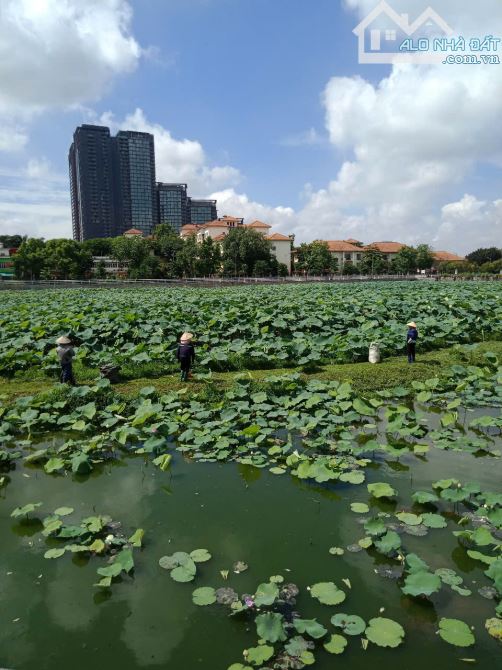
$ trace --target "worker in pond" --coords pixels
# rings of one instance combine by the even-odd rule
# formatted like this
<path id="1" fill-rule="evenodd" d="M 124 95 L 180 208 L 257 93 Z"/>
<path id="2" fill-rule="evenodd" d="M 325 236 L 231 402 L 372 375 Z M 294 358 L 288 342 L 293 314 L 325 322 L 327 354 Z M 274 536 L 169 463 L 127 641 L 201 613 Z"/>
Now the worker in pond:
<path id="1" fill-rule="evenodd" d="M 177 349 L 177 359 L 180 363 L 181 371 L 181 381 L 187 381 L 189 376 L 190 370 L 195 360 L 195 349 L 192 341 L 193 339 L 193 334 L 185 331 L 181 336 Z"/>
<path id="2" fill-rule="evenodd" d="M 56 340 L 57 347 L 56 352 L 60 363 L 61 369 L 60 379 L 61 383 L 69 384 L 75 386 L 76 384 L 73 372 L 72 361 L 75 354 L 71 340 L 66 336 L 62 336 Z"/>
<path id="3" fill-rule="evenodd" d="M 416 345 L 418 337 L 418 332 L 417 325 L 414 321 L 410 321 L 407 325 L 408 329 L 406 340 L 406 346 L 408 359 L 408 363 L 415 363 Z"/>

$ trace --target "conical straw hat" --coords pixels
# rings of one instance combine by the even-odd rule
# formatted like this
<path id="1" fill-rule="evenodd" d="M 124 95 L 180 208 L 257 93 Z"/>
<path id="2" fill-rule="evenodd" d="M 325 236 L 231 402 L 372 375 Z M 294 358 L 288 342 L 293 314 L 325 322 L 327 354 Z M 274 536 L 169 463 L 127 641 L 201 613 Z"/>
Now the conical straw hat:
<path id="1" fill-rule="evenodd" d="M 181 337 L 180 340 L 181 341 L 189 341 L 193 339 L 193 334 L 189 332 L 184 332 Z"/>
<path id="2" fill-rule="evenodd" d="M 66 336 L 62 336 L 56 340 L 56 344 L 60 345 L 71 344 L 71 340 L 67 337 Z"/>

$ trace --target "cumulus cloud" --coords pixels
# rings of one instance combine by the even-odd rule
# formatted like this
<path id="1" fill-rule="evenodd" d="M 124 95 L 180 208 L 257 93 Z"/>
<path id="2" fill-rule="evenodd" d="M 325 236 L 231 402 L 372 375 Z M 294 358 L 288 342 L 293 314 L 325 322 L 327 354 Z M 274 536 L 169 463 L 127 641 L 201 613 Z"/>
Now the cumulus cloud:
<path id="1" fill-rule="evenodd" d="M 127 0 L 13 0 L 2 0 L 0 15 L 0 125 L 0 151 L 16 151 L 26 146 L 29 120 L 46 109 L 67 107 L 98 99 L 107 89 L 114 76 L 134 70 L 143 50 L 130 32 L 132 10 Z"/>
<path id="2" fill-rule="evenodd" d="M 170 132 L 160 124 L 150 122 L 146 117 L 142 109 L 138 108 L 122 120 L 116 119 L 114 115 L 108 112 L 101 116 L 100 122 L 111 127 L 115 131 L 122 129 L 133 130 L 152 133 L 155 139 L 156 175 L 158 181 L 188 183 L 191 195 L 198 197 L 206 196 L 210 191 L 235 185 L 240 181 L 241 177 L 239 170 L 231 166 L 212 166 L 208 164 L 208 158 L 200 142 L 189 139 L 175 139 Z"/>
<path id="3" fill-rule="evenodd" d="M 433 241 L 436 248 L 446 249 L 457 246 L 461 252 L 465 253 L 480 247 L 499 246 L 502 239 L 502 199 L 491 201 L 480 201 L 475 196 L 466 194 L 461 200 L 443 206 L 441 213 L 441 220 Z M 475 236 L 475 243 L 466 244 L 463 240 L 469 240 L 473 241 Z"/>
<path id="4" fill-rule="evenodd" d="M 261 220 L 272 225 L 277 232 L 290 233 L 292 228 L 296 225 L 297 216 L 294 210 L 289 207 L 280 206 L 274 207 L 250 200 L 246 194 L 236 192 L 233 188 L 229 188 L 222 191 L 212 193 L 210 197 L 218 200 L 218 207 L 220 215 L 233 215 L 245 218 L 249 222 L 256 219 Z"/>

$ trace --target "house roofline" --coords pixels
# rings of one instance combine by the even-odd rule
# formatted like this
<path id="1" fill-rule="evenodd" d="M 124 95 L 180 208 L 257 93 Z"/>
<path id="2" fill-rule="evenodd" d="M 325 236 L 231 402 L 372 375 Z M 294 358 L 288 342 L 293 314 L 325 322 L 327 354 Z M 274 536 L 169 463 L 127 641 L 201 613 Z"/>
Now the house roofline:
<path id="1" fill-rule="evenodd" d="M 354 34 L 361 36 L 368 25 L 373 22 L 373 20 L 383 13 L 384 13 L 400 27 L 404 31 L 408 34 L 408 26 L 404 18 L 399 14 L 384 0 L 381 1 L 356 27 L 353 31 Z"/>

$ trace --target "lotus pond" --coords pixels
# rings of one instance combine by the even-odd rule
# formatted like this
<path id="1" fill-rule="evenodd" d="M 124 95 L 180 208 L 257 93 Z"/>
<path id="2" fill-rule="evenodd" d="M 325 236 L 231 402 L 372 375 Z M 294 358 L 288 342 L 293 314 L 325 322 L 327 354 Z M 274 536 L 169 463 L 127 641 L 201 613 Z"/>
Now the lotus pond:
<path id="1" fill-rule="evenodd" d="M 458 349 L 466 355 L 443 375 L 370 393 L 357 393 L 348 382 L 306 379 L 296 372 L 270 375 L 258 383 L 245 374 L 236 375 L 231 386 L 219 387 L 209 374 L 199 375 L 205 385 L 161 392 L 147 385 L 133 397 L 123 396 L 105 379 L 71 389 L 57 385 L 41 394 L 4 401 L 0 406 L 0 618 L 0 667 L 15 670 L 81 670 L 90 667 L 126 670 L 146 667 L 223 670 L 329 668 L 340 661 L 352 670 L 393 663 L 410 670 L 432 667 L 497 667 L 502 649 L 502 417 L 502 366 L 496 354 L 482 350 L 473 365 L 471 345 Z M 492 312 L 480 303 L 476 318 L 494 337 L 500 298 L 495 293 L 485 296 Z M 29 342 L 54 336 L 48 312 L 45 325 L 25 324 Z M 40 318 L 39 293 L 18 297 L 34 321 Z M 475 338 L 457 312 L 453 322 L 439 326 Z M 15 368 L 21 360 L 33 366 L 26 342 L 11 357 Z M 116 352 L 124 345 L 111 328 L 107 348 Z M 456 309 L 476 298 L 461 286 Z M 316 287 L 315 300 L 330 302 L 328 288 Z M 349 300 L 371 300 L 368 286 Z M 68 298 L 58 293 L 44 296 L 55 305 Z M 97 293 L 76 292 L 77 300 L 94 300 Z M 146 300 L 159 299 L 157 292 L 146 291 Z"/>

